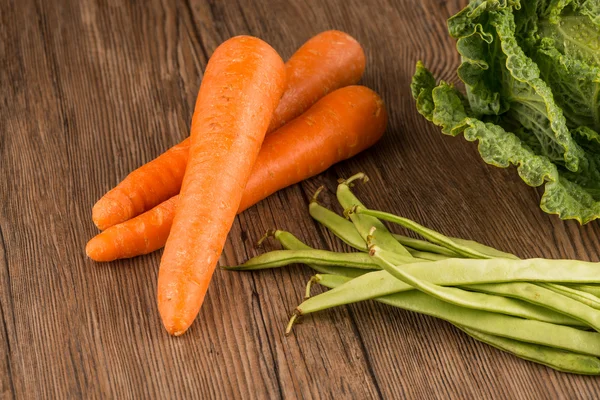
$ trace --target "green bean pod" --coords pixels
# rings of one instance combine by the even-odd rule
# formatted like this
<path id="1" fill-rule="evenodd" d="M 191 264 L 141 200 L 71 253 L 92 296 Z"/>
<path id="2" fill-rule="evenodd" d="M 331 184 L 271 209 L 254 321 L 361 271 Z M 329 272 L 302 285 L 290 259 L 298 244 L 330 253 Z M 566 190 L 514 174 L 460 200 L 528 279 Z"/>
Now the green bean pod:
<path id="1" fill-rule="evenodd" d="M 381 269 L 376 263 L 372 261 L 368 254 L 359 252 L 355 253 L 339 253 L 323 250 L 309 249 L 311 250 L 278 250 L 269 252 L 252 258 L 243 264 L 236 266 L 225 266 L 224 269 L 231 270 L 241 270 L 245 271 L 265 269 L 281 267 L 296 263 L 317 265 L 322 266 L 337 266 L 373 270 Z"/>
<path id="2" fill-rule="evenodd" d="M 349 217 L 365 243 L 372 227 L 376 227 L 376 232 L 371 241 L 377 244 L 381 247 L 397 255 L 402 256 L 411 257 L 410 254 L 403 245 L 398 242 L 388 230 L 383 223 L 376 218 L 369 216 L 353 214 Z M 337 188 L 336 195 L 339 202 L 345 210 L 357 205 L 362 206 L 362 203 L 354 195 L 350 189 L 351 183 L 357 180 L 367 181 L 368 179 L 364 173 L 358 173 L 346 180 L 341 181 Z"/>
<path id="3" fill-rule="evenodd" d="M 454 325 L 458 328 L 478 340 L 515 355 L 521 358 L 540 363 L 560 371 L 581 374 L 595 375 L 600 374 L 600 362 L 596 357 L 579 354 L 557 349 L 550 347 L 532 344 L 485 333 L 474 329 L 455 324 Z M 331 275 L 317 275 L 319 284 L 330 288 L 334 288 L 342 285 L 351 280 L 348 278 Z"/>
<path id="4" fill-rule="evenodd" d="M 569 287 L 564 285 L 549 283 L 540 283 L 540 285 L 554 292 L 559 293 L 595 309 L 600 311 L 600 298 L 599 298 L 592 294 Z"/>
<path id="5" fill-rule="evenodd" d="M 268 233 L 281 243 L 282 246 L 287 250 L 311 250 L 312 248 L 304 243 L 292 234 L 288 232 L 279 230 L 275 230 Z M 330 274 L 339 275 L 352 278 L 359 276 L 365 273 L 365 270 L 354 268 L 350 268 L 338 266 L 309 264 L 306 264 L 312 269 L 322 274 Z"/>
<path id="6" fill-rule="evenodd" d="M 396 307 L 439 318 L 459 326 L 477 330 L 488 334 L 524 342 L 595 356 L 600 356 L 600 334 L 595 332 L 589 332 L 566 326 L 531 320 L 457 306 L 432 297 L 420 291 L 413 290 L 407 292 L 390 295 L 375 299 L 378 301 Z M 319 279 L 320 284 L 341 284 L 349 278 L 333 276 L 326 279 Z M 308 301 L 315 299 L 322 295 L 311 297 Z"/>
<path id="7" fill-rule="evenodd" d="M 477 330 L 463 327 L 459 325 L 454 325 L 459 329 L 466 333 L 475 339 L 490 345 L 506 352 L 512 353 L 518 357 L 544 365 L 562 372 L 564 372 L 587 375 L 600 375 L 600 360 L 596 357 L 579 354 L 544 346 L 527 343 L 484 333 Z"/>
<path id="8" fill-rule="evenodd" d="M 456 243 L 461 245 L 472 249 L 480 253 L 485 254 L 493 258 L 519 259 L 516 255 L 506 252 L 501 251 L 489 246 L 480 243 L 472 240 L 463 239 L 454 237 L 447 237 Z"/>
<path id="9" fill-rule="evenodd" d="M 431 296 L 458 306 L 503 314 L 511 315 L 534 320 L 550 322 L 554 322 L 556 313 L 539 306 L 533 305 L 523 301 L 497 295 L 491 295 L 486 293 L 472 292 L 454 287 L 447 287 L 441 286 L 419 279 L 408 273 L 403 268 L 392 265 L 385 257 L 386 252 L 373 246 L 371 250 L 371 255 L 383 269 L 399 280 Z M 575 320 L 575 325 L 583 325 L 576 322 Z"/>
<path id="10" fill-rule="evenodd" d="M 385 212 L 368 209 L 361 205 L 355 205 L 345 211 L 345 214 L 366 216 L 398 224 L 419 234 L 432 243 L 445 247 L 465 257 L 483 259 L 496 258 L 492 256 L 456 242 L 448 237 L 421 225 L 409 219 L 401 217 Z"/>
<path id="11" fill-rule="evenodd" d="M 322 188 L 321 186 L 313 196 L 309 204 L 309 213 L 313 219 L 329 229 L 333 234 L 345 243 L 359 251 L 368 252 L 366 243 L 356 229 L 353 223 L 319 204 L 317 198 Z M 436 255 L 440 255 L 450 257 L 460 257 L 457 253 L 445 248 L 426 241 L 412 238 L 401 235 L 393 234 L 391 235 L 408 250 L 410 254 L 417 258 L 429 260 L 438 260 L 444 258 L 436 257 Z M 418 257 L 414 254 L 418 252 Z"/>
<path id="12" fill-rule="evenodd" d="M 419 279 L 442 286 L 459 286 L 475 284 L 513 282 L 562 282 L 566 281 L 596 283 L 600 280 L 600 268 L 598 264 L 567 260 L 553 260 L 533 259 L 519 260 L 497 259 L 448 259 L 439 261 L 404 264 L 402 269 Z M 395 278 L 386 271 L 370 271 L 356 278 L 341 286 L 320 295 L 318 301 L 311 299 L 303 304 L 316 311 L 344 304 L 372 299 L 413 289 L 411 286 Z"/>
<path id="13" fill-rule="evenodd" d="M 540 284 L 536 284 L 525 282 L 510 282 L 508 283 L 502 283 L 471 285 L 466 285 L 461 287 L 469 290 L 519 299 L 530 303 L 535 304 L 564 315 L 569 320 L 560 322 L 566 325 L 587 325 L 600 332 L 600 312 L 584 304 L 558 293 L 551 291 Z"/>
<path id="14" fill-rule="evenodd" d="M 595 296 L 600 298 L 600 286 L 596 285 L 576 284 L 568 284 L 568 286 L 574 289 L 591 294 Z"/>
<path id="15" fill-rule="evenodd" d="M 442 255 L 446 256 L 450 258 L 461 258 L 462 256 L 455 252 L 442 246 L 437 245 L 427 241 L 397 234 L 392 234 L 394 238 L 404 246 L 408 248 L 408 247 L 418 251 L 425 252 Z"/>
<path id="16" fill-rule="evenodd" d="M 317 198 L 324 187 L 320 187 L 313 196 L 309 204 L 309 213 L 311 217 L 329 229 L 337 237 L 350 246 L 358 250 L 366 252 L 367 250 L 366 243 L 354 226 L 353 223 L 335 213 L 319 204 Z"/>

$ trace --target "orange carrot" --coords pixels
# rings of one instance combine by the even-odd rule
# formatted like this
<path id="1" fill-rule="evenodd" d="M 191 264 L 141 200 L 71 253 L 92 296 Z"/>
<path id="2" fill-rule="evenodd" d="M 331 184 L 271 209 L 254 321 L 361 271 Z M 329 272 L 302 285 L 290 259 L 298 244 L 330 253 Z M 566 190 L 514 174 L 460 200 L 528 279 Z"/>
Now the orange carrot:
<path id="1" fill-rule="evenodd" d="M 286 64 L 286 74 L 288 78 L 287 89 L 273 115 L 271 125 L 267 132 L 274 131 L 285 123 L 301 114 L 320 98 L 329 92 L 341 87 L 353 84 L 359 81 L 364 70 L 365 60 L 363 51 L 359 43 L 349 35 L 338 31 L 326 31 L 310 39 L 294 54 Z M 120 183 L 101 198 L 93 207 L 92 216 L 94 223 L 102 230 L 131 218 L 155 206 L 177 194 L 180 188 L 187 162 L 190 142 L 186 139 L 158 157 L 132 172 Z"/>
<path id="2" fill-rule="evenodd" d="M 320 33 L 309 40 L 286 62 L 287 88 L 279 103 L 269 127 L 270 133 L 300 115 L 318 100 L 330 92 L 342 87 L 355 84 L 360 80 L 365 68 L 365 57 L 362 47 L 353 37 L 343 32 L 335 30 L 331 30 Z"/>
<path id="3" fill-rule="evenodd" d="M 104 195 L 94 206 L 92 210 L 92 218 L 97 227 L 102 230 L 127 220 L 148 210 L 167 199 L 179 193 L 188 159 L 190 139 L 188 138 L 173 147 L 155 159 L 145 164 L 131 173 L 120 183 Z"/>
<path id="4" fill-rule="evenodd" d="M 217 48 L 208 63 L 199 92 L 191 125 L 189 157 L 171 231 L 166 243 L 160 266 L 158 280 L 158 307 L 165 328 L 171 335 L 181 335 L 187 330 L 200 310 L 211 278 L 239 206 L 244 188 L 247 182 L 258 154 L 273 113 L 285 89 L 285 66 L 277 52 L 260 39 L 248 36 L 238 36 L 226 41 Z"/>
<path id="5" fill-rule="evenodd" d="M 374 144 L 382 136 L 387 124 L 387 114 L 382 100 L 375 92 L 365 86 L 348 86 L 331 93 L 316 103 L 305 113 L 289 123 L 270 136 L 264 143 L 247 184 L 239 208 L 242 211 L 270 195 L 283 188 L 306 179 L 322 172 L 334 164 L 351 157 Z"/>
<path id="6" fill-rule="evenodd" d="M 150 253 L 164 246 L 169 235 L 175 213 L 175 209 L 179 196 L 175 195 L 152 209 L 124 222 L 112 226 L 101 232 L 90 240 L 86 246 L 86 253 L 91 259 L 101 262 L 111 261 L 122 258 L 128 258 Z"/>
<path id="7" fill-rule="evenodd" d="M 265 138 L 242 197 L 238 213 L 276 191 L 317 174 L 338 162 L 353 156 L 374 144 L 382 135 L 386 127 L 387 115 L 382 101 L 378 95 L 369 89 L 361 86 L 351 86 L 335 91 L 321 99 L 302 115 Z M 175 211 L 175 205 L 179 196 L 175 196 L 143 214 L 109 228 L 92 239 L 85 248 L 88 256 L 97 261 L 110 261 L 149 253 L 162 247 L 167 239 Z"/>

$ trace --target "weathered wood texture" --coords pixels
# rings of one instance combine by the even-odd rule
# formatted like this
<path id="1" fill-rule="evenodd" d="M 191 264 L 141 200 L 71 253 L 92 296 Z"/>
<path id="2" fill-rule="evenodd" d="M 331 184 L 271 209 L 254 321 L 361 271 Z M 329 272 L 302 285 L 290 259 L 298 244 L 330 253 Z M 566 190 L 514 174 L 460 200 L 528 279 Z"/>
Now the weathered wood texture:
<path id="1" fill-rule="evenodd" d="M 336 179 L 363 170 L 373 179 L 356 190 L 368 206 L 403 214 L 450 235 L 468 237 L 526 256 L 599 259 L 598 222 L 583 227 L 540 212 L 538 191 L 525 186 L 513 170 L 501 170 L 483 164 L 473 144 L 444 136 L 417 114 L 408 87 L 416 59 L 423 59 L 440 77 L 454 82 L 458 59 L 444 22 L 465 1 L 319 0 L 216 0 L 83 1 L 3 0 L 0 5 L 0 393 L 5 398 L 336 398 L 543 398 L 600 396 L 599 379 L 566 375 L 516 358 L 474 341 L 445 322 L 371 303 L 343 307 L 307 318 L 289 338 L 282 335 L 290 311 L 300 302 L 310 271 L 302 266 L 255 273 L 229 273 L 217 271 L 201 314 L 186 336 L 169 338 L 160 323 L 154 299 L 160 253 L 104 265 L 95 264 L 84 255 L 85 242 L 97 232 L 91 220 L 91 206 L 100 196 L 133 169 L 185 138 L 206 60 L 219 43 L 236 34 L 254 34 L 271 43 L 286 58 L 309 37 L 328 28 L 342 29 L 357 37 L 367 50 L 368 64 L 363 83 L 383 95 L 391 114 L 387 135 L 375 148 L 306 182 L 284 190 L 237 217 L 221 263 L 239 263 L 259 252 L 253 244 L 269 228 L 287 229 L 317 248 L 341 248 L 340 244 L 310 219 L 305 206 L 312 191 L 322 183 L 333 192 Z M 327 204 L 335 202 L 331 192 L 322 197 Z"/>

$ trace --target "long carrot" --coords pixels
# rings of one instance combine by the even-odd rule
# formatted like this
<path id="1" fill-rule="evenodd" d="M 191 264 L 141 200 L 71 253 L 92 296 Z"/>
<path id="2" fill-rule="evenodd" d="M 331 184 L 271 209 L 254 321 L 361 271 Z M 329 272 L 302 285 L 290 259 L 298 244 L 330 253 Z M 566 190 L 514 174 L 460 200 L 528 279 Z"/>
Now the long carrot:
<path id="1" fill-rule="evenodd" d="M 284 91 L 286 79 L 284 64 L 277 52 L 260 39 L 248 36 L 238 36 L 226 41 L 217 48 L 208 62 L 199 92 L 191 125 L 189 157 L 172 226 L 161 261 L 158 280 L 158 308 L 165 328 L 171 335 L 181 335 L 187 330 L 199 312 L 211 278 L 239 206 L 244 188 L 247 182 L 258 154 L 273 113 Z"/>
<path id="2" fill-rule="evenodd" d="M 348 34 L 338 31 L 327 31 L 317 35 L 306 42 L 286 63 L 287 88 L 274 113 L 268 132 L 274 131 L 285 123 L 301 114 L 320 98 L 338 88 L 357 83 L 361 78 L 365 65 L 364 53 L 359 43 Z M 186 139 L 158 157 L 132 172 L 120 183 L 101 198 L 93 207 L 92 218 L 97 227 L 103 230 L 111 226 L 127 220 L 157 205 L 175 195 L 179 192 L 188 158 L 190 139 Z"/>
<path id="3" fill-rule="evenodd" d="M 278 190 L 322 172 L 333 164 L 353 156 L 374 144 L 382 135 L 386 127 L 387 115 L 381 98 L 374 92 L 362 86 L 350 86 L 335 91 L 321 99 L 302 115 L 265 138 L 242 197 L 238 213 Z M 134 218 L 109 228 L 90 240 L 86 248 L 87 255 L 97 261 L 110 261 L 120 258 L 127 258 L 149 253 L 164 246 L 170 231 L 178 196 L 175 196 L 150 210 Z"/>

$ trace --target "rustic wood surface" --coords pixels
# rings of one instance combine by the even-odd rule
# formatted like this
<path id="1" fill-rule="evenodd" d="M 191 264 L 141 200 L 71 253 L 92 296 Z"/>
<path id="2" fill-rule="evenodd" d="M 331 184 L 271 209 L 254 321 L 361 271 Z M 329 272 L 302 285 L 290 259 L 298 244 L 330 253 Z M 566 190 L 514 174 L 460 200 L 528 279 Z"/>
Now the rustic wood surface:
<path id="1" fill-rule="evenodd" d="M 540 212 L 540 192 L 524 185 L 514 171 L 485 166 L 472 143 L 446 137 L 416 113 L 408 88 L 416 59 L 421 59 L 442 78 L 454 82 L 458 58 L 444 25 L 447 17 L 459 10 L 464 1 L 320 0 L 216 0 L 82 1 L 2 0 L 0 10 L 0 398 L 428 398 L 563 398 L 600 396 L 599 378 L 566 375 L 519 359 L 475 341 L 445 322 L 369 302 L 330 310 L 305 319 L 288 338 L 282 334 L 290 312 L 300 301 L 311 270 L 303 266 L 253 273 L 216 272 L 208 298 L 194 325 L 184 337 L 170 338 L 161 326 L 154 299 L 160 253 L 107 264 L 96 264 L 85 257 L 84 245 L 97 232 L 91 220 L 91 207 L 99 197 L 132 170 L 186 137 L 204 65 L 218 43 L 236 34 L 252 34 L 267 40 L 286 58 L 309 37 L 330 27 L 348 31 L 364 45 L 369 60 L 363 83 L 383 95 L 391 115 L 386 137 L 373 149 L 306 182 L 283 190 L 237 217 L 220 263 L 233 265 L 261 252 L 253 244 L 269 228 L 287 229 L 315 247 L 343 249 L 337 240 L 310 219 L 306 206 L 310 194 L 322 183 L 331 191 L 322 200 L 334 207 L 335 180 L 364 170 L 372 181 L 356 190 L 367 205 L 405 215 L 450 235 L 472 238 L 524 256 L 599 259 L 599 223 L 580 226 Z"/>

